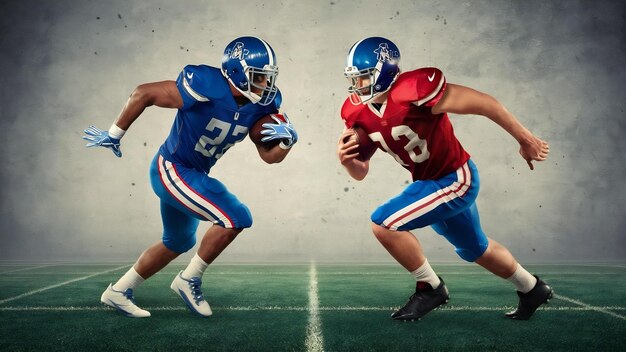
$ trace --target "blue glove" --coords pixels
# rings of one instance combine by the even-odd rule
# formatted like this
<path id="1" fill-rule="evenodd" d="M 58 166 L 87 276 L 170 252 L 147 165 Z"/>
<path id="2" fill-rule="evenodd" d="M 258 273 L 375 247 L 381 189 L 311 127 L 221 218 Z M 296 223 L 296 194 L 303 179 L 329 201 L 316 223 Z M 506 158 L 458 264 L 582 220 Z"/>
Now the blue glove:
<path id="1" fill-rule="evenodd" d="M 117 157 L 121 157 L 122 155 L 120 148 L 120 140 L 109 136 L 108 131 L 103 131 L 99 129 L 92 125 L 88 128 L 84 130 L 85 136 L 81 137 L 85 140 L 89 141 L 91 143 L 86 144 L 86 148 L 98 146 L 108 148 L 112 150 Z"/>
<path id="2" fill-rule="evenodd" d="M 271 115 L 272 119 L 276 122 L 276 124 L 270 123 L 266 123 L 262 124 L 265 129 L 261 131 L 261 134 L 266 136 L 261 139 L 262 142 L 265 142 L 279 139 L 282 140 L 285 145 L 289 147 L 293 146 L 298 140 L 298 136 L 296 131 L 286 114 L 283 114 L 285 121 L 280 120 L 277 116 Z"/>

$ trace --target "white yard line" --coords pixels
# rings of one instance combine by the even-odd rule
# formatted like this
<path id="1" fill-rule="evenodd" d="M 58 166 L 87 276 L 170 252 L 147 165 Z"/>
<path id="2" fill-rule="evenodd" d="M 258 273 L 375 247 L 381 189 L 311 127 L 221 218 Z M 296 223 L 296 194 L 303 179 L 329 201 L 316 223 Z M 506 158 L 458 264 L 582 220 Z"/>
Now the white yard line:
<path id="1" fill-rule="evenodd" d="M 101 306 L 14 306 L 0 307 L 0 311 L 51 311 L 55 312 L 76 311 L 114 311 L 114 309 L 102 305 Z M 211 307 L 215 311 L 241 311 L 245 312 L 256 311 L 310 311 L 310 307 L 298 306 L 267 306 L 263 307 L 253 306 L 226 306 L 222 307 Z M 512 306 L 489 307 L 481 306 L 444 306 L 437 308 L 437 311 L 445 312 L 468 311 L 474 312 L 491 311 L 506 311 L 516 308 Z M 568 306 L 564 307 L 552 307 L 542 306 L 539 310 L 546 311 L 584 311 L 613 310 L 626 311 L 626 306 L 587 306 L 575 307 Z M 393 311 L 399 307 L 370 306 L 331 306 L 325 307 L 318 307 L 318 311 Z M 149 311 L 189 311 L 184 305 L 177 306 L 164 306 L 142 307 Z"/>
<path id="2" fill-rule="evenodd" d="M 5 274 L 13 273 L 18 272 L 26 271 L 31 270 L 48 267 L 55 266 L 57 266 L 53 264 L 50 264 L 46 265 L 42 265 L 31 267 L 24 268 L 6 271 L 0 272 L 0 275 Z"/>
<path id="3" fill-rule="evenodd" d="M 314 262 L 310 263 L 309 280 L 309 305 L 308 309 L 309 313 L 309 319 L 307 329 L 307 334 L 305 342 L 307 352 L 321 352 L 324 350 L 323 345 L 323 337 L 321 327 L 321 322 L 319 316 L 319 302 L 318 291 L 317 270 Z"/>
<path id="4" fill-rule="evenodd" d="M 548 263 L 546 264 L 527 264 L 527 266 L 571 266 L 594 267 L 599 267 L 616 268 L 620 268 L 624 269 L 626 268 L 626 264 L 614 263 L 570 263 L 562 264 L 552 263 Z"/>
<path id="5" fill-rule="evenodd" d="M 126 264 L 130 265 L 130 262 L 111 262 L 107 263 L 99 262 L 36 262 L 18 261 L 13 262 L 0 262 L 0 267 L 5 266 L 28 265 L 43 265 L 66 266 L 108 266 L 122 264 Z"/>
<path id="6" fill-rule="evenodd" d="M 354 272 L 344 271 L 337 271 L 335 272 L 325 272 L 320 275 L 327 276 L 402 276 L 406 276 L 408 272 L 402 271 L 385 272 L 383 271 L 371 271 L 367 272 L 363 271 Z M 262 275 L 266 276 L 281 275 L 302 275 L 302 272 L 292 271 L 277 272 L 265 271 L 232 272 L 228 271 L 208 271 L 206 275 L 222 275 L 227 276 L 250 275 L 258 276 Z M 614 272 L 546 272 L 542 271 L 540 276 L 554 276 L 565 275 L 569 276 L 592 275 L 625 275 L 626 273 Z M 437 274 L 444 276 L 454 275 L 469 276 L 481 276 L 490 277 L 489 273 L 485 271 L 475 272 L 455 272 L 437 271 Z M 60 274 L 59 272 L 47 271 L 36 271 L 38 272 L 21 273 L 21 276 L 37 276 L 56 275 Z M 55 265 L 48 265 L 36 267 L 19 269 L 10 271 L 0 272 L 0 275 L 10 273 L 46 267 Z M 83 275 L 91 273 L 90 271 L 70 271 L 61 273 L 65 275 Z M 162 270 L 160 274 L 176 274 L 180 271 L 174 271 Z"/>
<path id="7" fill-rule="evenodd" d="M 65 266 L 107 266 L 119 264 L 123 264 L 126 262 L 86 262 L 82 263 L 74 262 L 39 262 L 17 261 L 4 261 L 0 260 L 0 267 L 6 266 L 27 265 L 42 265 Z M 596 267 L 615 268 L 626 269 L 626 264 L 616 263 L 528 263 L 525 265 L 530 267 L 539 266 L 550 266 L 557 267 L 561 266 Z M 291 267 L 306 266 L 310 264 L 302 263 L 221 263 L 212 263 L 210 267 L 240 266 L 262 267 L 279 266 Z M 346 262 L 344 263 L 316 263 L 317 267 L 342 266 L 375 267 L 383 267 L 394 266 L 401 270 L 403 269 L 396 263 L 352 263 Z M 481 268 L 475 265 L 460 263 L 432 262 L 431 265 L 438 267 L 450 267 Z M 172 262 L 171 265 L 185 266 L 186 262 Z"/>
<path id="8" fill-rule="evenodd" d="M 608 310 L 603 307 L 592 306 L 583 302 L 564 296 L 556 294 L 554 294 L 553 297 L 562 300 L 581 306 L 588 310 L 591 310 L 603 313 L 614 317 L 619 319 L 626 320 L 626 316 L 621 315 Z"/>
<path id="9" fill-rule="evenodd" d="M 131 265 L 126 265 L 100 272 L 66 281 L 58 284 L 52 285 L 38 289 L 34 290 L 12 297 L 0 300 L 0 304 L 2 304 L 16 300 L 25 297 L 29 296 L 62 286 L 79 281 L 87 279 L 114 271 L 129 267 Z"/>

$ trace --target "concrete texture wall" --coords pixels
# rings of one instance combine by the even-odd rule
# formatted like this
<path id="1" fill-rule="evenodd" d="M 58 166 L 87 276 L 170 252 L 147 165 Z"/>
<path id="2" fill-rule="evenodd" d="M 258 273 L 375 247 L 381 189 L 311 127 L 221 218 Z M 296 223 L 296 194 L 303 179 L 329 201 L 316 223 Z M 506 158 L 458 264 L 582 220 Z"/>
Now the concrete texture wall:
<path id="1" fill-rule="evenodd" d="M 219 260 L 224 261 L 387 261 L 391 259 L 370 233 L 369 216 L 377 205 L 400 192 L 411 177 L 390 157 L 377 152 L 372 161 L 370 174 L 362 183 L 350 180 L 335 156 L 335 142 L 343 127 L 338 114 L 348 86 L 341 73 L 349 47 L 362 37 L 378 35 L 390 38 L 400 47 L 404 70 L 433 65 L 442 69 L 450 82 L 461 84 L 492 94 L 509 108 L 530 130 L 551 143 L 551 157 L 531 172 L 518 154 L 516 142 L 495 124 L 480 116 L 451 116 L 458 138 L 473 157 L 481 172 L 482 186 L 478 201 L 484 231 L 505 245 L 523 262 L 624 260 L 626 253 L 626 188 L 622 179 L 626 169 L 626 125 L 625 121 L 626 3 L 622 1 L 383 1 L 153 1 L 6 1 L 0 3 L 0 255 L 2 260 L 134 260 L 144 248 L 160 239 L 161 227 L 158 202 L 149 185 L 148 166 L 168 132 L 176 111 L 151 107 L 145 111 L 122 140 L 123 158 L 117 160 L 109 150 L 85 150 L 81 131 L 90 124 L 108 128 L 137 84 L 175 78 L 186 63 L 219 65 L 224 46 L 236 36 L 253 35 L 266 39 L 277 52 L 280 69 L 278 84 L 284 96 L 283 110 L 290 115 L 302 138 L 287 160 L 277 165 L 264 165 L 249 140 L 237 145 L 224 156 L 211 173 L 250 207 L 256 221 L 253 228 L 244 232 Z M 450 245 L 430 229 L 415 231 L 431 261 L 459 261 Z M 203 223 L 199 235 L 209 226 Z"/>

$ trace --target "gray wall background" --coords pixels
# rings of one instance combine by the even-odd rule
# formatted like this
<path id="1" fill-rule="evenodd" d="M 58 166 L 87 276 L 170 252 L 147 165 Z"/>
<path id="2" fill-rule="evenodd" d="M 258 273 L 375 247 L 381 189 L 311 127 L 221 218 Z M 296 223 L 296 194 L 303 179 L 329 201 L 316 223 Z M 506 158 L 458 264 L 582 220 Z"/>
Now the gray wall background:
<path id="1" fill-rule="evenodd" d="M 302 138 L 285 162 L 274 166 L 262 163 L 249 139 L 228 151 L 211 174 L 224 182 L 252 210 L 256 225 L 243 233 L 219 260 L 224 261 L 392 261 L 370 233 L 369 216 L 375 207 L 401 191 L 411 177 L 390 157 L 377 152 L 372 161 L 370 175 L 362 182 L 351 181 L 336 159 L 334 144 L 343 127 L 338 114 L 348 85 L 342 75 L 346 52 L 354 42 L 366 36 L 379 35 L 391 38 L 401 49 L 404 70 L 433 65 L 442 68 L 449 82 L 467 85 L 496 96 L 532 131 L 551 143 L 551 157 L 531 172 L 517 153 L 517 143 L 493 122 L 479 116 L 452 116 L 456 133 L 479 167 L 483 183 L 478 203 L 485 232 L 506 245 L 522 262 L 617 261 L 626 259 L 625 115 L 626 9 L 625 1 L 344 1 L 125 1 L 1 1 L 0 5 L 0 184 L 0 260 L 132 261 L 161 235 L 158 200 L 149 186 L 148 169 L 151 159 L 168 132 L 176 111 L 149 107 L 122 140 L 123 158 L 117 160 L 109 150 L 85 150 L 81 131 L 90 124 L 108 129 L 133 89 L 141 83 L 175 78 L 185 64 L 219 65 L 224 46 L 237 35 L 255 35 L 266 39 L 278 54 L 284 105 Z M 450 245 L 430 229 L 416 231 L 431 261 L 459 261 Z"/>

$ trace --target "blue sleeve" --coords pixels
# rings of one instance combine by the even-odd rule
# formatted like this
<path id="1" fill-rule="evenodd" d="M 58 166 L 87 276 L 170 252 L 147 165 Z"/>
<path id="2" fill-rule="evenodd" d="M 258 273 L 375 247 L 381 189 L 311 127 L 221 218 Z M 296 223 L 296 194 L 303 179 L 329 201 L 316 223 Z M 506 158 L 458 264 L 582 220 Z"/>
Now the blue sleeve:
<path id="1" fill-rule="evenodd" d="M 209 101 L 205 93 L 207 90 L 209 85 L 205 78 L 203 72 L 202 66 L 186 65 L 179 75 L 176 82 L 177 83 L 177 87 L 183 99 L 183 106 L 181 110 L 187 109 L 198 102 L 205 102 Z"/>
<path id="2" fill-rule="evenodd" d="M 276 108 L 276 110 L 280 110 L 280 109 L 282 102 L 282 95 L 280 90 L 279 88 L 274 99 L 274 102 L 273 102 Z"/>

